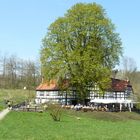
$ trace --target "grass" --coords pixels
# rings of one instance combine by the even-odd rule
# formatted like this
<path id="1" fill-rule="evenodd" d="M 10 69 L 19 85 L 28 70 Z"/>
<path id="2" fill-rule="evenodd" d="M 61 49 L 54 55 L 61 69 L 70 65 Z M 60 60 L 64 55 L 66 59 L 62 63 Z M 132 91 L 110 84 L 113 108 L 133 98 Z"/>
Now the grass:
<path id="1" fill-rule="evenodd" d="M 88 113 L 69 111 L 65 111 L 61 121 L 59 122 L 54 122 L 50 116 L 48 112 L 41 113 L 29 112 L 11 112 L 1 121 L 0 122 L 0 140 L 139 140 L 140 138 L 140 118 L 139 114 L 126 112 L 120 113 L 98 112 L 86 112 Z M 79 116 L 80 120 L 76 118 Z"/>
<path id="2" fill-rule="evenodd" d="M 98 111 L 100 112 L 93 111 L 95 112 L 89 112 L 83 113 L 79 111 L 78 112 L 74 112 L 70 110 L 69 110 L 66 112 L 70 114 L 71 115 L 75 115 L 76 113 L 76 116 L 81 117 L 86 117 L 99 120 L 110 121 L 114 122 L 118 121 L 122 121 L 120 122 L 124 121 L 135 120 L 140 121 L 140 114 L 133 112 L 104 112 Z"/>
<path id="3" fill-rule="evenodd" d="M 16 104 L 24 101 L 28 99 L 32 99 L 34 97 L 35 93 L 35 91 L 24 90 L 20 89 L 0 89 L 0 110 L 1 110 L 6 107 L 5 102 L 5 100 L 10 100 L 14 103 L 12 104 Z"/>

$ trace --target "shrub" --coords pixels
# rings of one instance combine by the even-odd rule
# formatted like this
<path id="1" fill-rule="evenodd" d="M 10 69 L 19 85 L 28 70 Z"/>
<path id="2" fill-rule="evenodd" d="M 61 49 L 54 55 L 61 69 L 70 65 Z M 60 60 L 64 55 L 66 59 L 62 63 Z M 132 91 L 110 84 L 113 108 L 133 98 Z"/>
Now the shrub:
<path id="1" fill-rule="evenodd" d="M 51 116 L 54 121 L 60 121 L 60 119 L 62 115 L 62 109 L 60 105 L 54 104 L 49 104 L 48 108 Z"/>
<path id="2" fill-rule="evenodd" d="M 0 111 L 4 109 L 4 107 L 2 106 L 0 106 Z"/>

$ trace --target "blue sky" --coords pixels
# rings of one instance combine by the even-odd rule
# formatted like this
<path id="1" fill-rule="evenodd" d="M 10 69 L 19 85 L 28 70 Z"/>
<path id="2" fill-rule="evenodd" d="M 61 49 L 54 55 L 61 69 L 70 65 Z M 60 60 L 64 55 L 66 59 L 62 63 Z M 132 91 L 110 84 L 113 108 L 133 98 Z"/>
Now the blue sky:
<path id="1" fill-rule="evenodd" d="M 95 2 L 102 5 L 106 11 L 108 16 L 116 26 L 116 31 L 119 33 L 122 40 L 124 51 L 124 56 L 132 57 L 136 62 L 139 70 L 140 68 L 140 63 L 139 59 L 140 53 L 140 1 L 138 0 L 110 0 L 0 0 L 0 55 L 7 54 L 14 54 L 21 58 L 34 60 L 39 58 L 39 51 L 41 47 L 41 40 L 46 34 L 48 26 L 59 17 L 63 16 L 64 14 L 70 7 L 78 2 Z"/>

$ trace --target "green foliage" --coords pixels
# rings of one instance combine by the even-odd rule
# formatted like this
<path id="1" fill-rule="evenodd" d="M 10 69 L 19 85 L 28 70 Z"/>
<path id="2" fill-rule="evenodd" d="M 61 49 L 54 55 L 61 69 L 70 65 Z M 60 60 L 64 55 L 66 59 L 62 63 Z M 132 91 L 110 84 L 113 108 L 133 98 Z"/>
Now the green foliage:
<path id="1" fill-rule="evenodd" d="M 137 109 L 140 109 L 140 103 L 137 103 L 136 106 Z M 139 100 L 138 99 L 138 101 L 139 101 Z"/>
<path id="2" fill-rule="evenodd" d="M 51 116 L 54 121 L 60 121 L 62 114 L 62 110 L 60 105 L 54 104 L 49 104 L 49 108 L 48 106 L 49 112 Z"/>
<path id="3" fill-rule="evenodd" d="M 23 90 L 19 89 L 15 90 L 11 89 L 0 89 L 0 102 L 2 103 L 1 106 L 6 107 L 4 103 L 5 100 L 9 100 L 12 101 L 13 105 L 14 104 L 20 103 L 26 100 L 29 100 L 34 99 L 35 95 L 35 92 L 33 91 Z"/>
<path id="4" fill-rule="evenodd" d="M 4 109 L 5 108 L 5 104 L 4 103 L 0 103 L 0 111 Z"/>
<path id="5" fill-rule="evenodd" d="M 64 17 L 59 18 L 54 22 L 50 26 L 46 35 L 43 40 L 43 46 L 41 49 L 41 54 L 42 72 L 47 80 L 54 79 L 61 81 L 62 79 L 69 78 L 69 83 L 77 89 L 82 98 L 87 92 L 88 86 L 95 86 L 95 82 L 103 92 L 108 84 L 110 77 L 111 71 L 119 61 L 119 57 L 122 53 L 121 42 L 118 33 L 115 33 L 115 28 L 111 21 L 107 16 L 104 9 L 99 5 L 95 3 L 88 4 L 78 3 L 68 10 Z"/>

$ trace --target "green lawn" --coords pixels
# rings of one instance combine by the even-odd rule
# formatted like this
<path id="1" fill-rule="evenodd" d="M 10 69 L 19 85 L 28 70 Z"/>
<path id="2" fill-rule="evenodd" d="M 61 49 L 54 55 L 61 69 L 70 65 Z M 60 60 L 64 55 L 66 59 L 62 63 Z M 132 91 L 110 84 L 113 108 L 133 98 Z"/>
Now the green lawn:
<path id="1" fill-rule="evenodd" d="M 0 122 L 0 140 L 139 140 L 140 138 L 140 114 L 126 112 L 120 113 L 98 112 L 88 112 L 90 113 L 74 112 L 68 111 L 63 114 L 61 122 L 54 122 L 50 116 L 48 112 L 44 113 L 26 112 L 11 112 L 1 121 Z M 79 116 L 80 120 L 77 119 L 77 116 Z"/>
<path id="2" fill-rule="evenodd" d="M 0 110 L 1 110 L 6 107 L 5 102 L 5 100 L 10 100 L 14 103 L 12 104 L 15 104 L 25 101 L 25 100 L 34 98 L 35 94 L 35 91 L 24 90 L 20 89 L 0 89 Z"/>

